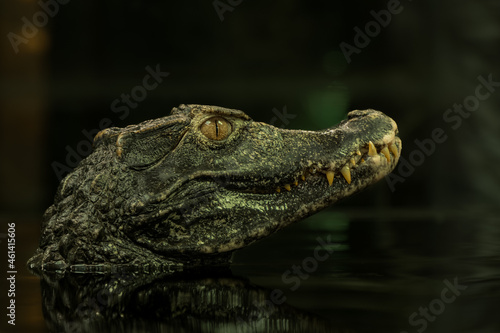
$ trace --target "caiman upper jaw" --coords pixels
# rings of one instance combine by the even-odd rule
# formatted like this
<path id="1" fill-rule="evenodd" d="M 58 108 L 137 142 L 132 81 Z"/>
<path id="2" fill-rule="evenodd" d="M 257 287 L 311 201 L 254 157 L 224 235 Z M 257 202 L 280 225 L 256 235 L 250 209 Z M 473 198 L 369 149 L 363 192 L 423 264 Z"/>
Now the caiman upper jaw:
<path id="1" fill-rule="evenodd" d="M 395 135 L 390 142 L 381 144 L 377 148 L 371 140 L 363 147 L 355 151 L 350 157 L 346 157 L 344 164 L 339 167 L 335 167 L 331 164 L 313 163 L 301 172 L 290 182 L 285 182 L 276 187 L 275 191 L 279 193 L 284 190 L 288 191 L 292 191 L 294 186 L 298 186 L 302 181 L 306 181 L 309 176 L 321 173 L 325 175 L 327 184 L 331 187 L 336 176 L 342 176 L 344 181 L 348 184 L 351 184 L 352 178 L 351 170 L 352 171 L 366 163 L 367 165 L 373 164 L 374 167 L 380 166 L 379 173 L 382 178 L 386 173 L 390 172 L 399 159 L 401 148 L 401 140 Z M 377 177 L 377 180 L 381 177 Z"/>
<path id="2" fill-rule="evenodd" d="M 298 166 L 296 171 L 291 174 L 282 175 L 280 182 L 274 186 L 259 186 L 250 181 L 245 182 L 243 181 L 237 185 L 234 183 L 227 183 L 226 188 L 232 190 L 245 193 L 270 194 L 274 192 L 280 193 L 293 190 L 312 176 L 325 176 L 325 181 L 330 187 L 337 178 L 346 185 L 351 184 L 354 172 L 360 167 L 371 167 L 372 173 L 381 175 L 374 180 L 376 180 L 386 175 L 395 165 L 399 159 L 401 148 L 401 140 L 396 135 L 389 142 L 376 145 L 371 141 L 357 149 L 351 154 L 346 156 L 342 163 L 320 162 L 307 161 L 306 166 Z"/>

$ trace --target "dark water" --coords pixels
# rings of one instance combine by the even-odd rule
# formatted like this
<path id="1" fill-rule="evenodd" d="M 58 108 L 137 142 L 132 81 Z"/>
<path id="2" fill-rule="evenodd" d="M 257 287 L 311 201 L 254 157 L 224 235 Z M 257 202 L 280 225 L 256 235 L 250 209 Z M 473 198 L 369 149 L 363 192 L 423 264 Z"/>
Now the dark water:
<path id="1" fill-rule="evenodd" d="M 8 222 L 16 221 L 17 266 L 16 283 L 16 326 L 7 325 L 7 283 L 2 282 L 2 332 L 287 332 L 500 332 L 500 233 L 498 218 L 445 212 L 362 213 L 354 211 L 344 213 L 332 210 L 323 212 L 237 253 L 229 270 L 204 271 L 172 276 L 135 275 L 122 273 L 106 276 L 71 275 L 66 277 L 48 276 L 41 280 L 27 272 L 23 265 L 35 248 L 38 240 L 36 221 L 24 219 L 2 219 L 3 227 Z M 6 243 L 3 237 L 1 246 L 4 251 Z"/>

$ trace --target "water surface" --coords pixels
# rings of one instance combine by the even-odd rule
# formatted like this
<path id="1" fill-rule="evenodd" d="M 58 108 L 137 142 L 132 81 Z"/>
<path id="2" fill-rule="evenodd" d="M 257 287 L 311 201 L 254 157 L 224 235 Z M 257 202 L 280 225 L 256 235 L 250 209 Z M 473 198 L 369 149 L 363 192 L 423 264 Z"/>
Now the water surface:
<path id="1" fill-rule="evenodd" d="M 36 277 L 24 269 L 24 263 L 34 250 L 38 241 L 38 229 L 34 220 L 15 219 L 17 228 L 16 328 L 2 322 L 2 332 L 284 332 L 500 332 L 500 319 L 497 314 L 500 307 L 500 228 L 496 217 L 430 212 L 406 211 L 389 214 L 382 212 L 343 211 L 327 210 L 236 253 L 229 269 L 209 270 L 164 276 L 124 274 L 105 276 L 76 275 Z"/>

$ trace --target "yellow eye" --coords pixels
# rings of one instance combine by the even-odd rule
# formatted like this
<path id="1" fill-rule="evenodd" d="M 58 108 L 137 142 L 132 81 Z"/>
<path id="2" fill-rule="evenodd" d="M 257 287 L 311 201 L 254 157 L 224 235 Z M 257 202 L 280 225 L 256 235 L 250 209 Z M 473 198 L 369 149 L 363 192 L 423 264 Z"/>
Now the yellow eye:
<path id="1" fill-rule="evenodd" d="M 232 126 L 228 121 L 223 118 L 219 117 L 212 117 L 203 123 L 200 128 L 201 132 L 209 139 L 218 141 L 226 139 L 230 135 L 232 131 Z"/>

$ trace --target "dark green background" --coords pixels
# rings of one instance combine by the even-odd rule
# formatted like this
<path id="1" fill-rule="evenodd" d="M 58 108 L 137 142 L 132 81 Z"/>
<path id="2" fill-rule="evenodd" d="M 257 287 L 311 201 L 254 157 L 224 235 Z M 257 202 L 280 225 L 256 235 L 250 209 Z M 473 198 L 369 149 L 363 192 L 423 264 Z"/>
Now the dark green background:
<path id="1" fill-rule="evenodd" d="M 403 143 L 402 160 L 409 161 L 420 149 L 415 140 L 428 142 L 436 128 L 441 128 L 447 139 L 419 164 L 391 188 L 385 180 L 312 218 L 237 254 L 234 270 L 262 287 L 287 289 L 279 280 L 282 272 L 311 253 L 316 237 L 331 234 L 343 244 L 342 250 L 297 292 L 286 294 L 292 305 L 327 317 L 334 312 L 347 327 L 370 331 L 408 330 L 407 316 L 439 294 L 443 279 L 458 277 L 471 288 L 431 329 L 441 332 L 464 330 L 492 332 L 498 321 L 487 312 L 498 307 L 498 262 L 500 246 L 498 207 L 500 200 L 500 90 L 492 92 L 459 126 L 442 118 L 449 109 L 475 94 L 479 76 L 500 82 L 500 2 L 483 0 L 401 0 L 398 13 L 347 62 L 339 46 L 343 42 L 353 45 L 357 27 L 363 31 L 375 12 L 387 9 L 387 1 L 243 1 L 220 19 L 212 1 L 70 0 L 37 35 L 15 53 L 6 35 L 10 32 L 21 34 L 23 16 L 30 20 L 40 9 L 38 2 L 9 0 L 0 2 L 1 41 L 0 52 L 0 219 L 6 233 L 6 222 L 17 222 L 20 267 L 36 248 L 41 215 L 51 203 L 59 180 L 52 166 L 55 161 L 65 165 L 67 146 L 74 150 L 88 138 L 82 132 L 95 130 L 105 117 L 120 127 L 169 114 L 171 108 L 183 103 L 210 104 L 240 109 L 258 121 L 273 122 L 275 109 L 293 115 L 283 127 L 315 130 L 330 127 L 345 117 L 349 110 L 368 108 L 381 110 L 397 121 Z M 111 108 L 113 101 L 142 83 L 146 66 L 155 67 L 171 74 L 122 120 Z M 42 327 L 38 281 L 25 271 L 20 280 L 20 314 L 25 314 L 27 328 Z M 395 174 L 401 176 L 401 163 Z"/>
<path id="2" fill-rule="evenodd" d="M 339 46 L 342 41 L 354 45 L 355 27 L 365 30 L 365 25 L 374 19 L 372 13 L 387 9 L 387 1 L 242 1 L 230 11 L 225 11 L 221 21 L 212 1 L 72 1 L 59 7 L 57 15 L 50 19 L 41 42 L 32 41 L 19 46 L 20 52 L 15 56 L 7 38 L 3 40 L 4 68 L 3 84 L 5 99 L 27 101 L 32 93 L 42 99 L 34 117 L 19 115 L 8 102 L 2 109 L 3 144 L 11 155 L 5 156 L 3 169 L 2 210 L 41 212 L 51 202 L 58 180 L 51 164 L 55 161 L 65 164 L 66 145 L 75 150 L 82 140 L 87 140 L 81 131 L 98 129 L 101 118 L 109 118 L 119 127 L 168 114 L 171 108 L 182 103 L 214 104 L 243 110 L 256 120 L 270 122 L 275 116 L 272 110 L 287 108 L 287 113 L 296 117 L 283 125 L 288 128 L 319 129 L 331 126 L 343 118 L 350 109 L 371 108 L 382 110 L 398 122 L 404 145 L 403 156 L 406 160 L 417 147 L 413 141 L 430 138 L 433 128 L 443 128 L 447 139 L 403 182 L 396 183 L 397 194 L 387 193 L 388 186 L 382 182 L 377 188 L 350 200 L 350 204 L 407 206 L 437 209 L 472 209 L 481 211 L 498 201 L 500 184 L 497 165 L 500 155 L 498 129 L 500 92 L 495 92 L 455 130 L 442 120 L 445 111 L 474 92 L 479 74 L 500 81 L 498 54 L 500 30 L 498 3 L 489 1 L 402 1 L 389 23 L 347 62 Z M 110 110 L 112 102 L 142 82 L 146 66 L 157 66 L 171 75 L 123 120 Z M 32 17 L 33 13 L 18 4 L 18 12 L 4 4 L 4 11 L 12 32 L 21 29 L 21 16 Z M 37 181 L 24 181 L 22 176 L 32 169 L 36 165 Z M 35 60 L 29 47 L 39 45 Z M 8 63 L 9 59 L 20 67 L 19 73 Z M 28 158 L 26 148 L 33 149 L 33 161 Z M 41 9 L 36 3 L 30 10 L 36 11 Z M 30 137 L 24 142 L 15 136 Z M 28 68 L 34 65 L 37 76 Z"/>

